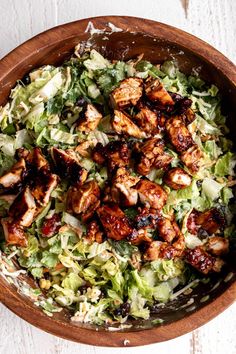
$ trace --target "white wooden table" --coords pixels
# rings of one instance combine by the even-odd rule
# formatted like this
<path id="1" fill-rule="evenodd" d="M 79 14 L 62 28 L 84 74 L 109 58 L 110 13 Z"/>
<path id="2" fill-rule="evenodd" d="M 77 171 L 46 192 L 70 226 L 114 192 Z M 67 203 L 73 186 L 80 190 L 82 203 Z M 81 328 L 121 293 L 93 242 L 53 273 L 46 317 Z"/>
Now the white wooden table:
<path id="1" fill-rule="evenodd" d="M 102 15 L 130 15 L 152 19 L 175 26 L 192 33 L 210 43 L 236 63 L 236 0 L 115 0 L 0 0 L 0 58 L 18 45 L 36 34 L 56 25 L 87 17 Z M 78 353 L 83 354 L 115 354 L 119 353 L 140 354 L 146 354 L 152 352 L 163 354 L 167 353 L 184 354 L 236 354 L 236 304 L 212 321 L 198 330 L 169 342 L 142 347 L 118 349 L 101 348 L 77 344 L 57 338 L 33 327 L 17 317 L 0 304 L 0 354 L 5 354 L 9 353 L 20 354 Z"/>

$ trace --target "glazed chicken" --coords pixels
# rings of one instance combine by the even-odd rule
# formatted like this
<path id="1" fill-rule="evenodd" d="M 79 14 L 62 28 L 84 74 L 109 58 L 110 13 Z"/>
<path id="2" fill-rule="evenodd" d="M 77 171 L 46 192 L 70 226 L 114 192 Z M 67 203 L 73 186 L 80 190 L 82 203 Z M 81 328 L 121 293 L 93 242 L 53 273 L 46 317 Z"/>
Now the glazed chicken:
<path id="1" fill-rule="evenodd" d="M 158 234 L 163 240 L 170 243 L 171 242 L 177 237 L 179 236 L 180 232 L 179 228 L 175 221 L 169 219 L 165 217 L 161 216 L 158 220 L 157 222 L 157 226 Z"/>
<path id="2" fill-rule="evenodd" d="M 198 171 L 201 164 L 201 159 L 203 155 L 203 154 L 199 147 L 195 144 L 194 145 L 190 147 L 180 155 L 180 157 L 182 161 L 191 173 L 195 173 Z"/>
<path id="3" fill-rule="evenodd" d="M 89 103 L 88 105 L 87 103 L 86 109 L 80 113 L 81 117 L 82 118 L 79 117 L 77 128 L 79 131 L 83 132 L 87 132 L 94 131 L 97 127 L 102 117 L 101 113 L 97 110 L 95 106 Z"/>
<path id="4" fill-rule="evenodd" d="M 146 245 L 151 243 L 152 242 L 152 238 L 148 236 L 148 234 L 147 230 L 143 229 L 139 229 L 141 230 L 138 230 L 131 235 L 131 237 L 128 237 L 129 242 L 134 245 L 138 246 L 142 244 L 146 244 Z"/>
<path id="5" fill-rule="evenodd" d="M 152 101 L 154 101 L 161 104 L 162 106 L 166 106 L 170 105 L 170 106 L 174 105 L 174 102 L 172 98 L 168 92 L 166 90 L 161 82 L 157 79 L 148 79 L 145 85 L 145 92 L 148 98 Z"/>
<path id="6" fill-rule="evenodd" d="M 148 108 L 145 104 L 141 103 L 138 105 L 139 111 L 134 117 L 133 120 L 138 126 L 143 131 L 149 136 L 150 135 L 154 135 L 158 133 L 159 131 L 159 126 L 158 128 L 159 121 L 157 113 Z"/>
<path id="7" fill-rule="evenodd" d="M 224 263 L 220 258 L 218 258 L 214 257 L 209 254 L 202 248 L 198 246 L 199 247 L 197 247 L 193 249 L 189 249 L 185 251 L 185 259 L 187 263 L 188 263 L 200 272 L 204 274 L 207 274 L 213 271 L 214 272 L 220 272 L 221 269 Z"/>
<path id="8" fill-rule="evenodd" d="M 87 228 L 86 239 L 91 245 L 93 242 L 102 243 L 103 241 L 103 234 L 97 222 L 98 221 L 92 221 L 88 224 Z"/>
<path id="9" fill-rule="evenodd" d="M 0 177 L 0 193 L 2 189 L 4 191 L 6 190 L 13 189 L 13 188 L 18 186 L 22 181 L 24 177 L 24 174 L 26 170 L 26 166 L 25 161 L 22 157 L 20 160 L 13 165 L 11 169 Z"/>
<path id="10" fill-rule="evenodd" d="M 148 246 L 144 254 L 144 260 L 149 261 L 153 261 L 159 259 L 172 259 L 177 258 L 182 256 L 184 252 L 185 246 L 184 236 L 179 231 L 178 233 L 177 240 L 171 244 L 167 242 L 157 241 L 152 241 Z"/>
<path id="11" fill-rule="evenodd" d="M 165 168 L 171 163 L 172 158 L 171 156 L 164 152 L 164 143 L 162 139 L 156 138 L 149 138 L 140 143 L 136 143 L 134 149 L 134 155 L 136 162 L 136 168 L 138 173 L 144 176 L 149 174 L 152 168 L 158 168 L 156 169 Z"/>
<path id="12" fill-rule="evenodd" d="M 67 194 L 67 205 L 68 211 L 71 211 L 76 214 L 81 214 L 83 221 L 85 221 L 92 217 L 95 211 L 100 205 L 100 189 L 96 181 L 93 180 L 85 183 L 81 186 L 74 187 L 70 187 Z"/>
<path id="13" fill-rule="evenodd" d="M 221 212 L 217 209 L 216 208 L 212 208 L 203 212 L 199 212 L 195 210 L 192 211 L 187 220 L 187 227 L 190 233 L 197 235 L 201 230 L 203 230 L 209 235 L 211 235 L 219 231 L 224 228 L 225 224 L 225 219 Z"/>
<path id="14" fill-rule="evenodd" d="M 121 81 L 121 82 L 117 88 L 111 93 L 110 98 L 111 103 L 112 107 L 120 109 L 124 108 L 130 105 L 136 105 L 140 98 L 141 98 L 143 90 L 143 84 L 141 79 L 137 78 L 128 78 Z"/>
<path id="15" fill-rule="evenodd" d="M 192 179 L 190 175 L 182 169 L 177 167 L 176 167 L 167 171 L 164 176 L 164 182 L 171 188 L 176 190 L 180 189 L 183 189 L 191 185 Z"/>
<path id="16" fill-rule="evenodd" d="M 221 256 L 228 253 L 229 249 L 229 240 L 223 237 L 217 236 L 211 236 L 213 237 L 209 237 L 206 247 L 207 251 L 212 254 L 216 256 Z"/>
<path id="17" fill-rule="evenodd" d="M 124 239 L 128 237 L 131 237 L 134 231 L 132 227 L 131 227 L 127 218 L 122 210 L 116 204 L 113 204 L 109 205 L 104 205 L 97 209 L 97 213 L 105 231 L 106 231 L 107 237 L 116 240 L 120 240 Z"/>
<path id="18" fill-rule="evenodd" d="M 182 117 L 175 116 L 167 120 L 166 127 L 167 134 L 172 144 L 178 153 L 185 151 L 194 144 L 192 137 L 189 131 L 183 122 L 184 121 L 180 118 Z"/>
<path id="19" fill-rule="evenodd" d="M 117 134 L 122 135 L 130 136 L 139 139 L 145 138 L 146 137 L 146 133 L 139 128 L 132 120 L 132 118 L 126 113 L 115 109 L 112 124 L 113 128 L 116 132 Z"/>
<path id="20" fill-rule="evenodd" d="M 160 210 L 161 209 L 162 209 L 166 202 L 167 198 L 167 194 L 161 186 L 151 181 L 142 179 L 136 186 L 135 188 L 137 189 L 141 203 L 145 205 L 146 207 Z"/>
<path id="21" fill-rule="evenodd" d="M 81 184 L 86 180 L 88 172 L 81 166 L 75 156 L 67 151 L 61 150 L 57 148 L 53 147 L 51 150 L 52 157 L 56 168 L 56 172 L 61 176 L 65 178 L 69 178 L 72 183 L 76 185 L 77 184 Z"/>
<path id="22" fill-rule="evenodd" d="M 188 108 L 181 116 L 183 120 L 186 125 L 191 124 L 196 118 L 196 116 L 194 112 L 191 108 Z"/>
<path id="23" fill-rule="evenodd" d="M 119 199 L 123 205 L 128 206 L 136 205 L 138 200 L 138 193 L 136 189 L 134 188 L 137 183 L 141 180 L 137 177 L 133 176 L 131 176 L 125 167 L 120 167 L 116 172 L 116 174 L 113 179 L 112 184 L 112 189 L 116 188 L 116 191 L 120 194 Z"/>
<path id="24" fill-rule="evenodd" d="M 99 164 L 107 164 L 109 170 L 112 170 L 117 167 L 123 167 L 128 165 L 129 164 L 130 154 L 127 143 L 121 140 L 116 140 L 118 141 L 112 141 L 108 143 L 105 147 L 100 143 L 98 143 L 95 147 L 92 152 L 92 157 L 95 162 Z"/>
<path id="25" fill-rule="evenodd" d="M 37 176 L 31 188 L 31 192 L 33 196 L 37 202 L 37 205 L 43 207 L 47 205 L 49 201 L 51 193 L 56 187 L 58 183 L 58 176 L 49 172 L 47 173 L 42 173 Z"/>
<path id="26" fill-rule="evenodd" d="M 24 189 L 17 197 L 12 204 L 9 210 L 9 216 L 13 218 L 15 223 L 19 224 L 20 226 L 29 227 L 32 223 L 33 222 L 36 210 L 36 204 L 33 196 L 28 186 L 24 188 Z"/>
<path id="27" fill-rule="evenodd" d="M 22 247 L 26 247 L 27 245 L 27 237 L 24 230 L 22 226 L 21 226 L 17 223 L 11 218 L 5 218 L 0 220 L 2 225 L 5 238 L 7 244 L 10 245 L 14 245 Z"/>

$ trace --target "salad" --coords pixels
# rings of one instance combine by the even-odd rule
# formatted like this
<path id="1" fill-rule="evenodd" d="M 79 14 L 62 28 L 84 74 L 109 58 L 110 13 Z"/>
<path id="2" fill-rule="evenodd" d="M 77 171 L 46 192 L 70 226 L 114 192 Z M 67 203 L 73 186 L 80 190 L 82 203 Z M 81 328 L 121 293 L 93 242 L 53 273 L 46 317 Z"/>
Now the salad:
<path id="1" fill-rule="evenodd" d="M 234 169 L 236 157 L 232 150 L 232 143 L 227 137 L 226 117 L 222 113 L 219 93 L 216 86 L 207 84 L 195 73 L 189 76 L 180 72 L 175 62 L 167 61 L 160 65 L 155 65 L 144 59 L 142 55 L 131 61 L 110 61 L 93 49 L 80 54 L 78 45 L 72 57 L 57 68 L 49 64 L 33 71 L 20 80 L 12 91 L 6 105 L 0 108 L 0 238 L 1 242 L 0 269 L 8 269 L 15 265 L 18 273 L 23 271 L 34 279 L 34 290 L 35 301 L 48 315 L 63 308 L 68 309 L 73 321 L 110 325 L 116 323 L 124 323 L 129 319 L 148 319 L 160 304 L 166 303 L 211 274 L 222 270 L 234 233 L 232 200 L 233 196 L 232 187 L 236 184 Z"/>

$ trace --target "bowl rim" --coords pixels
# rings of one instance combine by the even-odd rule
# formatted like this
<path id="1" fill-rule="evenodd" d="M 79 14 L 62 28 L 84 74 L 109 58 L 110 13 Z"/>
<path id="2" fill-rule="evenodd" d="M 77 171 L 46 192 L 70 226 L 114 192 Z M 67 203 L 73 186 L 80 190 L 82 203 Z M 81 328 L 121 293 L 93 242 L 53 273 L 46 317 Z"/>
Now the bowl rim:
<path id="1" fill-rule="evenodd" d="M 236 298 L 236 282 L 232 282 L 224 292 L 203 307 L 181 319 L 170 323 L 147 329 L 136 332 L 106 332 L 96 331 L 79 327 L 77 331 L 72 331 L 70 323 L 59 321 L 52 317 L 50 318 L 39 309 L 33 306 L 12 287 L 10 287 L 3 278 L 0 278 L 0 301 L 13 312 L 17 315 L 33 325 L 47 332 L 58 336 L 62 338 L 86 344 L 111 347 L 136 346 L 160 342 L 172 339 L 187 333 L 203 325 L 214 318 L 232 304 Z M 107 22 L 116 25 L 124 31 L 130 31 L 139 32 L 170 41 L 187 49 L 214 66 L 222 74 L 236 86 L 236 68 L 234 64 L 221 53 L 210 45 L 202 40 L 186 32 L 169 25 L 155 21 L 131 16 L 99 16 L 83 19 L 54 27 L 35 36 L 17 47 L 0 60 L 0 83 L 13 70 L 17 60 L 17 66 L 27 58 L 33 56 L 37 46 L 41 51 L 50 44 L 50 40 L 57 43 L 85 32 L 87 25 L 91 22 L 98 28 L 107 28 Z M 170 38 L 170 31 L 174 32 L 174 37 Z M 24 53 L 23 60 L 21 54 Z"/>

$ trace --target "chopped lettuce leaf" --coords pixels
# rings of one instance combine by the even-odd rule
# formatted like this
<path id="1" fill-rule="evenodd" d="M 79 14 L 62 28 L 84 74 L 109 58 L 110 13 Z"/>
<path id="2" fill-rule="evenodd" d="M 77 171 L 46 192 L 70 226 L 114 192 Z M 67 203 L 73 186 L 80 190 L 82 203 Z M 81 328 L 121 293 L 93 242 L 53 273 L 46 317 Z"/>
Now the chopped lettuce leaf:
<path id="1" fill-rule="evenodd" d="M 236 164 L 236 156 L 232 152 L 228 152 L 219 158 L 215 165 L 214 171 L 215 175 L 221 177 L 229 175 L 235 175 L 234 168 Z"/>

